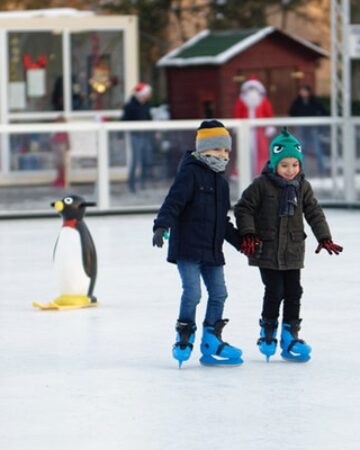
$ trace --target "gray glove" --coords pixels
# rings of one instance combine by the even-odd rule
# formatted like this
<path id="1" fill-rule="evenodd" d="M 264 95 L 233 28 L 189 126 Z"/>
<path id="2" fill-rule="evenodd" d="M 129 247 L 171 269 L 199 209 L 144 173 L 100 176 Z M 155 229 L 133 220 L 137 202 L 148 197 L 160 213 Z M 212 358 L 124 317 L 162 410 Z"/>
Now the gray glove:
<path id="1" fill-rule="evenodd" d="M 152 242 L 154 247 L 155 246 L 160 248 L 163 246 L 164 242 L 164 237 L 167 237 L 167 229 L 163 228 L 158 228 L 154 231 Z"/>

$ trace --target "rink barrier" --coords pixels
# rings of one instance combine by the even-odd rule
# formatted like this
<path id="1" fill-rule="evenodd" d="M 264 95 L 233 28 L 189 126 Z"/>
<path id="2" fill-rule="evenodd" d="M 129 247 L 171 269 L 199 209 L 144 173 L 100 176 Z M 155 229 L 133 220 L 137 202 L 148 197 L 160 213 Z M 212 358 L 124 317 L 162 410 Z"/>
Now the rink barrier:
<path id="1" fill-rule="evenodd" d="M 353 118 L 346 122 L 345 127 L 342 118 L 321 117 L 301 118 L 282 117 L 267 119 L 220 119 L 226 127 L 230 128 L 236 141 L 238 151 L 237 160 L 238 171 L 241 175 L 238 180 L 237 185 L 239 194 L 250 184 L 252 177 L 250 147 L 251 131 L 252 127 L 269 127 L 326 126 L 331 127 L 332 132 L 331 149 L 331 181 L 333 185 L 334 199 L 327 202 L 323 202 L 324 206 L 341 207 L 358 207 L 356 177 L 358 158 L 356 144 L 359 139 L 360 129 L 360 118 Z M 28 123 L 18 124 L 0 125 L 1 151 L 1 166 L 0 177 L 4 182 L 10 175 L 10 156 L 8 135 L 12 134 L 51 133 L 58 131 L 65 132 L 87 132 L 95 134 L 95 149 L 97 161 L 96 186 L 97 210 L 91 214 L 100 214 L 152 212 L 158 209 L 159 205 L 126 207 L 110 207 L 110 174 L 108 145 L 110 132 L 152 131 L 193 130 L 195 136 L 195 131 L 199 125 L 200 120 L 190 120 L 148 121 L 127 122 L 123 121 L 113 122 L 104 122 L 100 120 L 93 122 L 78 122 L 33 124 Z M 42 216 L 47 217 L 47 211 L 30 211 L 32 212 L 10 211 L 1 211 L 0 217 Z M 339 197 L 335 194 L 339 191 L 339 179 L 342 184 L 343 195 Z M 339 173 L 337 166 L 338 158 L 342 159 L 342 168 Z M 339 129 L 341 139 L 335 139 L 339 134 Z M 341 137 L 341 129 L 345 131 Z"/>

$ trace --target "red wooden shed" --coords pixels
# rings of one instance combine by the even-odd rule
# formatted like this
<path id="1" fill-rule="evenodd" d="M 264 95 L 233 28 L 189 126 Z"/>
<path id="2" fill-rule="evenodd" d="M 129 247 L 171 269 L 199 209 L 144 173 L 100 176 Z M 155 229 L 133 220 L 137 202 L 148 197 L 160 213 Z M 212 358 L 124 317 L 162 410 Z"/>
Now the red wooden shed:
<path id="1" fill-rule="evenodd" d="M 260 29 L 232 30 L 215 32 L 207 30 L 200 33 L 178 48 L 166 55 L 158 61 L 158 66 L 164 68 L 166 72 L 168 101 L 172 119 L 182 119 L 216 117 L 228 118 L 233 117 L 234 104 L 239 93 L 241 83 L 253 74 L 264 84 L 277 116 L 287 115 L 289 105 L 296 95 L 300 84 L 308 84 L 315 88 L 315 72 L 320 58 L 328 56 L 327 52 L 310 42 L 288 34 L 273 27 L 267 27 Z"/>

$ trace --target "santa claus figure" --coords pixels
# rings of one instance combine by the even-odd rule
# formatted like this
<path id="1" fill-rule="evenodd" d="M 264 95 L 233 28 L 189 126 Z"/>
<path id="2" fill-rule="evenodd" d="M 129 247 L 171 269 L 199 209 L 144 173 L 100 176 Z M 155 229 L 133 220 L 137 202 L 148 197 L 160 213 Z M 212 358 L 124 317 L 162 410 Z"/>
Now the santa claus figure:
<path id="1" fill-rule="evenodd" d="M 269 100 L 266 95 L 266 90 L 264 86 L 259 80 L 254 77 L 252 77 L 244 82 L 241 87 L 239 96 L 235 104 L 234 113 L 234 118 L 270 118 L 274 116 L 273 109 Z M 269 139 L 275 132 L 275 127 L 260 127 L 251 129 L 251 150 L 253 166 L 253 174 L 256 175 L 260 174 L 269 157 L 268 149 L 269 145 Z"/>

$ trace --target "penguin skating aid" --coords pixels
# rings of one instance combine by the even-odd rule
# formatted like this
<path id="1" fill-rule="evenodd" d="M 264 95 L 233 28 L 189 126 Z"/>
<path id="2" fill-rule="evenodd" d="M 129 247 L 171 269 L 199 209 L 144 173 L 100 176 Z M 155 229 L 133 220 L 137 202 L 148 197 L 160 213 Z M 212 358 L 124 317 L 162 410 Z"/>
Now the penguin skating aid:
<path id="1" fill-rule="evenodd" d="M 97 269 L 97 259 L 95 246 L 90 233 L 83 219 L 85 212 L 86 206 L 95 206 L 94 202 L 86 202 L 82 197 L 75 195 L 70 195 L 51 204 L 60 213 L 63 218 L 63 224 L 56 242 L 54 250 L 54 271 L 60 295 L 50 303 L 44 304 L 37 302 L 33 302 L 33 306 L 43 310 L 65 310 L 83 308 L 97 306 L 97 301 L 93 294 L 96 279 Z"/>

